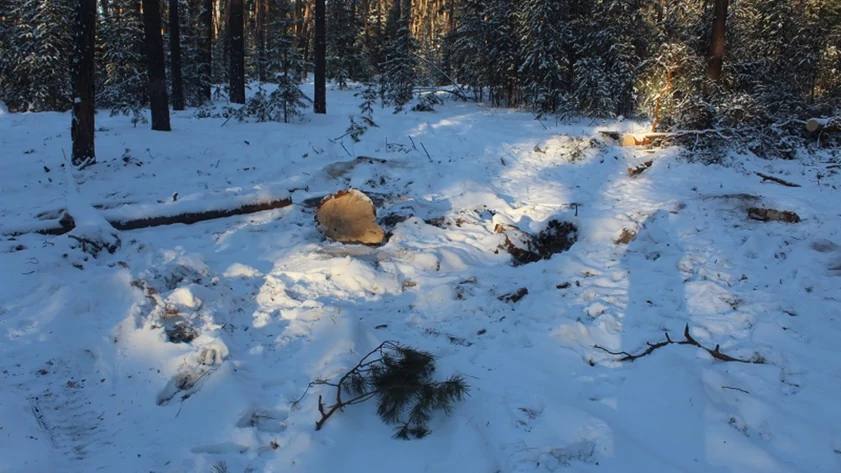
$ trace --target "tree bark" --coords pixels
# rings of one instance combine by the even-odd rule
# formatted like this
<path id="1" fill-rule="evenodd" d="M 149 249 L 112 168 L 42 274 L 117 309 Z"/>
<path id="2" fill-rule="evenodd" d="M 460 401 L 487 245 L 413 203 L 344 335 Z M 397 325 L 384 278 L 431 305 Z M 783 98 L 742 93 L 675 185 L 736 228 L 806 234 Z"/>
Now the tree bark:
<path id="1" fill-rule="evenodd" d="M 230 102 L 243 104 L 245 103 L 244 36 L 244 21 L 243 0 L 229 0 L 229 19 L 228 32 L 230 44 L 230 79 L 229 83 L 230 91 Z"/>
<path id="2" fill-rule="evenodd" d="M 148 74 L 148 89 L 151 105 L 152 129 L 159 131 L 171 131 L 167 94 L 165 66 L 161 28 L 160 0 L 142 0 L 146 57 Z"/>
<path id="3" fill-rule="evenodd" d="M 172 105 L 174 110 L 184 110 L 184 91 L 181 64 L 181 44 L 180 29 L 179 0 L 169 0 L 169 10 L 170 50 L 170 66 L 172 74 L 171 90 L 172 100 Z"/>
<path id="4" fill-rule="evenodd" d="M 199 79 L 201 84 L 200 89 L 200 97 L 205 102 L 210 102 L 212 92 L 211 88 L 212 76 L 212 41 L 214 29 L 213 28 L 213 0 L 200 0 L 202 4 L 200 8 L 198 21 L 200 34 L 199 45 Z"/>
<path id="5" fill-rule="evenodd" d="M 318 114 L 326 114 L 326 23 L 325 0 L 315 0 L 315 50 L 314 104 L 314 112 Z"/>
<path id="6" fill-rule="evenodd" d="M 715 81 L 720 80 L 722 74 L 723 60 L 726 49 L 726 22 L 729 0 L 714 0 L 714 12 L 713 25 L 709 53 L 709 57 L 707 73 L 709 79 Z"/>
<path id="7" fill-rule="evenodd" d="M 259 81 L 264 82 L 267 80 L 266 68 L 267 60 L 267 34 L 266 30 L 267 2 L 264 0 L 255 0 L 254 9 L 255 7 L 255 21 L 256 25 L 255 38 L 257 53 L 257 68 Z"/>
<path id="8" fill-rule="evenodd" d="M 78 4 L 73 77 L 75 98 L 74 97 L 71 128 L 72 144 L 72 162 L 75 166 L 92 164 L 95 160 L 94 134 L 95 122 L 95 37 L 96 15 L 96 0 L 80 0 Z"/>

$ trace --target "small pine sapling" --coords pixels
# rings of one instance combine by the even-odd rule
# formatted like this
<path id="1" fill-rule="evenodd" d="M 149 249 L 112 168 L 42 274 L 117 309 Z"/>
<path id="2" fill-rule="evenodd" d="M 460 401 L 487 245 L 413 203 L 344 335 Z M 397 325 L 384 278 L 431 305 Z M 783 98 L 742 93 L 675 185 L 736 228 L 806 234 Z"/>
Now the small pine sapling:
<path id="1" fill-rule="evenodd" d="M 362 92 L 355 95 L 362 97 L 362 101 L 359 106 L 360 112 L 358 121 L 352 114 L 350 117 L 350 124 L 346 131 L 346 135 L 350 137 L 354 142 L 359 142 L 366 131 L 371 127 L 378 127 L 373 118 L 373 106 L 376 102 L 378 98 L 378 93 L 376 87 L 373 82 L 368 82 Z"/>
<path id="2" fill-rule="evenodd" d="M 387 341 L 383 343 L 363 357 L 351 370 L 347 372 L 335 383 L 325 380 L 315 381 L 313 385 L 326 385 L 335 388 L 335 401 L 331 404 L 325 403 L 321 395 L 318 400 L 318 409 L 321 417 L 316 423 L 316 430 L 320 430 L 328 419 L 336 412 L 348 406 L 358 404 L 376 397 L 378 414 L 385 423 L 396 426 L 395 437 L 402 439 L 421 438 L 429 434 L 428 423 L 434 411 L 440 410 L 449 415 L 454 403 L 461 400 L 467 395 L 469 387 L 461 376 L 455 375 L 439 383 L 431 379 L 436 367 L 434 357 L 428 353 Z"/>

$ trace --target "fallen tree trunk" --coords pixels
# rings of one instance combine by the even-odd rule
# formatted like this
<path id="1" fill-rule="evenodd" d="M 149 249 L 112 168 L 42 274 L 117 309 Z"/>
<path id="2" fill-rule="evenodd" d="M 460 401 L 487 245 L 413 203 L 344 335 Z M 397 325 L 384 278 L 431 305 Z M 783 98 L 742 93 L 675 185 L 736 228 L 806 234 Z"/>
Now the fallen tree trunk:
<path id="1" fill-rule="evenodd" d="M 130 230 L 175 224 L 191 224 L 208 220 L 253 213 L 287 207 L 292 203 L 289 197 L 244 204 L 239 207 L 207 210 L 194 212 L 188 212 L 167 216 L 153 216 L 122 220 L 107 219 L 117 230 Z"/>
<path id="2" fill-rule="evenodd" d="M 154 207 L 150 206 L 150 215 L 131 217 L 105 214 L 106 221 L 117 230 L 132 230 L 174 224 L 192 224 L 204 221 L 232 216 L 249 214 L 267 210 L 273 210 L 289 206 L 292 202 L 289 197 L 265 199 L 234 206 L 202 210 L 174 212 L 169 208 L 158 214 L 154 214 Z M 75 228 L 75 222 L 72 215 L 65 212 L 60 219 L 35 225 L 29 229 L 9 231 L 3 231 L 6 235 L 15 236 L 27 233 L 38 233 L 46 235 L 61 235 L 69 232 Z"/>

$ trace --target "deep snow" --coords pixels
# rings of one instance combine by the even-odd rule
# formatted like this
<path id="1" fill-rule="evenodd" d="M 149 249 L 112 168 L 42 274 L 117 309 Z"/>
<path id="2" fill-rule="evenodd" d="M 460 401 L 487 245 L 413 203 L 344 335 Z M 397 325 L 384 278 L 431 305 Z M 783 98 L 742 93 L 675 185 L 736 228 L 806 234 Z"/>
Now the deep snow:
<path id="1" fill-rule="evenodd" d="M 335 472 L 339 471 L 474 472 L 833 472 L 841 470 L 841 358 L 841 215 L 837 149 L 791 161 L 769 161 L 729 153 L 720 165 L 691 164 L 678 149 L 622 149 L 600 137 L 597 130 L 643 127 L 632 122 L 538 121 L 526 113 L 448 102 L 433 113 L 377 111 L 377 124 L 357 144 L 342 136 L 357 102 L 351 91 L 330 91 L 328 116 L 307 115 L 304 124 L 253 123 L 193 118 L 194 111 L 174 112 L 172 133 L 154 132 L 103 112 L 98 115 L 97 164 L 80 172 L 63 171 L 63 150 L 69 150 L 69 114 L 0 114 L 0 230 L 29 228 L 68 205 L 97 205 L 104 214 L 135 216 L 150 208 L 193 209 L 262 197 L 290 194 L 295 205 L 284 209 L 200 223 L 121 232 L 122 248 L 93 260 L 71 238 L 30 234 L 0 238 L 0 472 Z M 470 396 L 448 416 L 435 416 L 429 438 L 395 441 L 370 404 L 345 410 L 315 432 L 317 387 L 297 403 L 311 380 L 339 375 L 383 340 L 395 340 L 436 354 L 441 378 L 459 372 L 471 385 Z M 346 246 L 324 241 L 315 226 L 310 200 L 350 185 L 370 193 L 380 206 L 377 215 L 406 215 L 383 247 Z M 570 251 L 536 263 L 514 267 L 493 230 L 494 215 L 536 232 L 551 218 L 569 219 L 579 226 L 579 240 Z M 669 346 L 632 363 L 621 363 L 593 345 L 636 352 L 670 332 L 677 339 L 687 323 L 695 339 L 733 355 L 766 359 L 766 364 L 723 363 L 690 346 Z M 798 212 L 800 224 L 748 221 L 745 208 L 762 205 Z M 169 343 L 165 332 L 176 324 L 193 326 L 198 337 L 190 343 Z M 794 189 L 760 181 L 754 171 L 780 176 L 803 185 Z M 529 294 L 514 304 L 498 298 L 523 286 Z M 625 169 L 653 159 L 652 169 L 630 178 Z M 613 243 L 625 227 L 639 232 L 629 245 Z M 360 155 L 388 160 L 338 165 Z"/>

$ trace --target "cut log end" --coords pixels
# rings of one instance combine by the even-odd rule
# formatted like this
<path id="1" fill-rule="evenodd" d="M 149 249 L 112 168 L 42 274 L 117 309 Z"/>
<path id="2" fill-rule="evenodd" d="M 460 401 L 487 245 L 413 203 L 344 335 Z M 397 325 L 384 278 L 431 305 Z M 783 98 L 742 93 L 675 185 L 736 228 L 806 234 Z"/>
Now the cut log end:
<path id="1" fill-rule="evenodd" d="M 329 239 L 343 243 L 373 245 L 381 245 L 385 239 L 385 233 L 376 220 L 376 210 L 372 201 L 368 196 L 356 189 L 348 189 L 336 193 L 323 199 L 316 214 L 316 220 L 320 231 Z"/>

